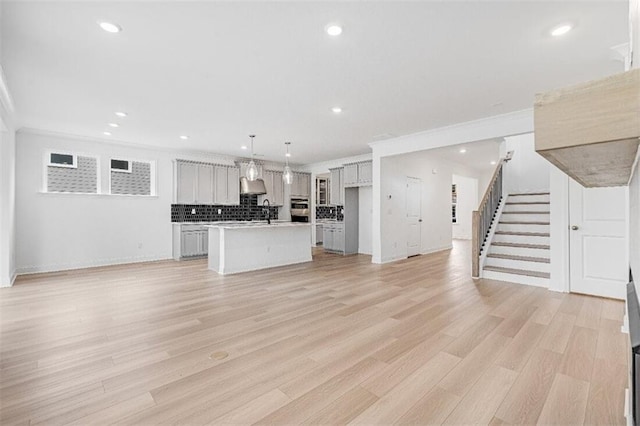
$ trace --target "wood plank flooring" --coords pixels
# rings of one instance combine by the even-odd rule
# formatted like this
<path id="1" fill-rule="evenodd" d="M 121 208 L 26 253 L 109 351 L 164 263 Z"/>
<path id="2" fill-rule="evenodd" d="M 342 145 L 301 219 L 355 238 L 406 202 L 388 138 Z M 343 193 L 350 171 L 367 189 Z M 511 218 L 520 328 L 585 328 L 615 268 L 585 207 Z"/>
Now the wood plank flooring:
<path id="1" fill-rule="evenodd" d="M 372 265 L 368 256 L 337 256 L 315 251 L 312 263 L 223 277 L 207 270 L 205 260 L 185 262 L 167 261 L 20 277 L 14 288 L 0 289 L 0 423 L 4 425 L 113 424 L 504 424 L 625 424 L 623 412 L 627 373 L 627 336 L 620 332 L 624 310 L 623 302 L 578 295 L 554 293 L 544 289 L 494 281 L 470 279 L 468 243 L 456 241 L 452 250 L 385 265 Z"/>

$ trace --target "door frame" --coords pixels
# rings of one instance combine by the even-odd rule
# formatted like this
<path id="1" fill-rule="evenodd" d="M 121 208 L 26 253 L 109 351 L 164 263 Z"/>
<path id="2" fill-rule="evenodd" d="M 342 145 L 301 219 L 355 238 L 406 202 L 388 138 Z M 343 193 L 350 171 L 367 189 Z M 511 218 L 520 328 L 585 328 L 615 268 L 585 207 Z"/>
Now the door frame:
<path id="1" fill-rule="evenodd" d="M 406 258 L 410 257 L 417 256 L 422 254 L 422 212 L 422 190 L 423 180 L 420 178 L 412 176 L 406 176 L 405 199 L 405 232 L 408 225 L 408 204 L 409 200 L 408 196 L 409 192 L 409 184 L 410 180 L 414 180 L 419 182 L 419 196 L 420 194 L 418 226 L 420 231 L 418 235 L 419 236 L 418 249 L 418 253 L 414 254 L 409 254 L 409 236 L 407 233 Z"/>
<path id="2" fill-rule="evenodd" d="M 570 256 L 570 180 L 568 175 L 553 166 L 550 173 L 550 239 L 551 273 L 549 290 L 558 292 L 571 293 Z M 630 218 L 627 213 L 625 223 L 625 233 L 629 235 Z M 627 206 L 629 202 L 629 193 L 627 192 L 626 196 Z M 629 254 L 627 248 L 627 261 Z"/>

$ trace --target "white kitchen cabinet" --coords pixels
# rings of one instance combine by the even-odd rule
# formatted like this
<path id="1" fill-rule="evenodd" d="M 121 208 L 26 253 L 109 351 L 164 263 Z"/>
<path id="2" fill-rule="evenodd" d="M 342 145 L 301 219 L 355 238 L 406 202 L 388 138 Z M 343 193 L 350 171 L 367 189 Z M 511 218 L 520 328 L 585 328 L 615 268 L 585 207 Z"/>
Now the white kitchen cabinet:
<path id="1" fill-rule="evenodd" d="M 337 223 L 326 223 L 322 225 L 323 229 L 323 248 L 327 251 L 343 253 L 345 252 L 345 240 L 344 223 L 339 222 Z"/>
<path id="2" fill-rule="evenodd" d="M 240 176 L 238 167 L 227 167 L 227 178 L 228 176 L 227 185 L 227 204 L 234 205 L 240 205 Z"/>
<path id="3" fill-rule="evenodd" d="M 310 194 L 310 174 L 305 173 L 293 172 L 293 179 L 291 187 L 291 195 L 297 197 L 305 198 L 309 198 Z"/>
<path id="4" fill-rule="evenodd" d="M 183 161 L 176 161 L 176 202 L 179 204 L 228 204 L 237 205 L 240 203 L 239 190 L 239 171 L 237 167 L 226 166 L 201 163 L 195 163 Z"/>
<path id="5" fill-rule="evenodd" d="M 240 201 L 239 176 L 239 170 L 237 167 L 221 166 L 215 166 L 215 179 L 214 204 L 229 205 L 239 205 Z"/>
<path id="6" fill-rule="evenodd" d="M 284 189 L 283 172 L 273 171 L 273 205 L 284 206 Z"/>
<path id="7" fill-rule="evenodd" d="M 343 183 L 345 187 L 350 186 L 358 186 L 358 164 L 346 164 L 344 167 L 344 176 Z"/>
<path id="8" fill-rule="evenodd" d="M 213 171 L 214 169 L 212 165 L 198 164 L 197 169 L 196 195 L 195 200 L 195 204 L 213 204 Z"/>
<path id="9" fill-rule="evenodd" d="M 354 187 L 367 186 L 372 184 L 372 161 L 368 161 L 364 162 L 354 163 L 344 165 L 344 178 L 343 187 Z"/>
<path id="10" fill-rule="evenodd" d="M 202 225 L 190 224 L 173 224 L 173 259 L 178 260 L 206 256 L 208 253 L 208 229 Z"/>
<path id="11" fill-rule="evenodd" d="M 176 165 L 176 176 L 177 186 L 176 202 L 179 204 L 195 204 L 195 190 L 197 178 L 197 166 L 195 163 L 177 162 Z"/>
<path id="12" fill-rule="evenodd" d="M 343 168 L 336 168 L 334 169 L 330 169 L 331 176 L 330 179 L 329 204 L 334 205 L 343 205 L 343 194 L 344 190 L 343 181 Z"/>
<path id="13" fill-rule="evenodd" d="M 316 245 L 319 244 L 323 243 L 323 224 L 316 224 Z"/>
<path id="14" fill-rule="evenodd" d="M 360 184 L 364 185 L 372 183 L 372 161 L 368 161 L 366 162 L 358 163 L 358 180 Z"/>
<path id="15" fill-rule="evenodd" d="M 277 171 L 265 170 L 263 173 L 263 178 L 267 193 L 259 197 L 259 203 L 261 203 L 267 198 L 272 206 L 280 206 L 284 205 L 284 186 L 282 177 L 283 173 Z"/>

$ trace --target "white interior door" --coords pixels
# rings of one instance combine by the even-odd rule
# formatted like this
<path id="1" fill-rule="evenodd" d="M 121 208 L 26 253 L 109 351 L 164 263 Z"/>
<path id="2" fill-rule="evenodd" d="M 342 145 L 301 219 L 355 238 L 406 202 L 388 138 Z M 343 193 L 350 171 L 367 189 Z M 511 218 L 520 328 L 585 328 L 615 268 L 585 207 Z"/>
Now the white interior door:
<path id="1" fill-rule="evenodd" d="M 624 187 L 600 188 L 584 188 L 574 181 L 570 179 L 570 231 L 570 291 L 580 293 L 620 299 L 625 299 L 629 265 L 628 258 L 627 222 L 628 208 L 628 189 Z"/>
<path id="2" fill-rule="evenodd" d="M 406 206 L 407 216 L 407 256 L 414 256 L 420 254 L 421 250 L 421 180 L 417 178 L 408 177 L 407 180 Z"/>

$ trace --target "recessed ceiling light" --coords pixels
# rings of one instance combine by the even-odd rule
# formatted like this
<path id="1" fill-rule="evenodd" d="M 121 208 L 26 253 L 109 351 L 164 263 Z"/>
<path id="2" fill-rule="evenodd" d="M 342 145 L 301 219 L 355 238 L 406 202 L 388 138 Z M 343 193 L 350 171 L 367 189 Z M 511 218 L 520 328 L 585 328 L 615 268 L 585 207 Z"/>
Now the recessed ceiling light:
<path id="1" fill-rule="evenodd" d="M 119 112 L 115 112 L 115 116 L 116 114 L 117 116 L 122 118 L 127 117 L 128 114 L 125 112 L 117 111 Z"/>
<path id="2" fill-rule="evenodd" d="M 342 32 L 343 31 L 341 26 L 333 24 L 331 24 L 326 27 L 326 31 L 328 35 L 333 36 L 337 36 L 341 34 Z"/>
<path id="3" fill-rule="evenodd" d="M 111 136 L 112 134 L 112 133 L 108 131 L 104 131 L 103 134 L 107 136 Z"/>
<path id="4" fill-rule="evenodd" d="M 494 165 L 496 164 L 496 161 L 490 161 L 492 162 L 489 164 Z"/>
<path id="5" fill-rule="evenodd" d="M 184 140 L 188 140 L 189 138 L 190 137 L 186 135 L 182 135 L 181 134 L 180 139 Z"/>
<path id="6" fill-rule="evenodd" d="M 465 153 L 468 151 L 464 148 L 463 148 L 459 150 L 459 152 L 464 154 Z"/>
<path id="7" fill-rule="evenodd" d="M 337 114 L 342 112 L 342 108 L 340 107 L 333 107 L 332 109 L 332 113 L 333 112 Z"/>
<path id="8" fill-rule="evenodd" d="M 567 33 L 573 28 L 571 24 L 563 24 L 556 27 L 551 31 L 551 35 L 555 37 L 558 37 L 563 35 Z"/>
<path id="9" fill-rule="evenodd" d="M 243 150 L 247 150 L 247 146 L 246 145 L 242 145 L 241 148 Z"/>
<path id="10" fill-rule="evenodd" d="M 122 31 L 122 29 L 119 25 L 109 22 L 104 21 L 102 22 L 98 22 L 98 23 L 103 30 L 110 33 L 117 33 L 121 31 Z"/>
<path id="11" fill-rule="evenodd" d="M 109 123 L 109 126 L 114 128 L 118 128 L 119 126 L 119 124 L 115 123 Z"/>

